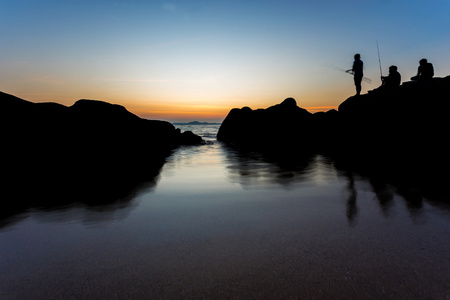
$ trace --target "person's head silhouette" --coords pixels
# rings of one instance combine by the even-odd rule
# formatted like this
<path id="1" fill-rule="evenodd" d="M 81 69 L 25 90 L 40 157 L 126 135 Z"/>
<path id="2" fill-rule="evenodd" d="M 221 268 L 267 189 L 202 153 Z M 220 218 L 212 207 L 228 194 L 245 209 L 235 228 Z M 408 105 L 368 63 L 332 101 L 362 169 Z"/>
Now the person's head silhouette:
<path id="1" fill-rule="evenodd" d="M 389 73 L 395 73 L 397 70 L 398 69 L 397 66 L 390 66 L 389 69 Z"/>

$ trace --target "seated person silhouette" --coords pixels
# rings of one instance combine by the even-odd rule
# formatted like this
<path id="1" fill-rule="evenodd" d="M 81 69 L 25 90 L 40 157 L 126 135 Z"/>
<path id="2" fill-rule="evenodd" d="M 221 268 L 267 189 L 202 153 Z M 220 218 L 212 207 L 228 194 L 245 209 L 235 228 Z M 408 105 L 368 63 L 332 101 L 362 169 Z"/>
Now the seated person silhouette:
<path id="1" fill-rule="evenodd" d="M 383 86 L 388 89 L 390 89 L 395 88 L 399 86 L 401 82 L 401 76 L 399 72 L 397 71 L 397 67 L 395 66 L 390 66 L 389 69 L 389 75 L 387 76 L 382 76 L 381 78 L 382 82 L 382 86 Z"/>
<path id="2" fill-rule="evenodd" d="M 420 81 L 422 82 L 431 80 L 434 75 L 434 69 L 432 64 L 427 61 L 427 59 L 423 58 L 425 59 L 421 59 L 419 63 L 418 72 L 416 76 L 411 77 L 411 80 L 416 81 Z"/>

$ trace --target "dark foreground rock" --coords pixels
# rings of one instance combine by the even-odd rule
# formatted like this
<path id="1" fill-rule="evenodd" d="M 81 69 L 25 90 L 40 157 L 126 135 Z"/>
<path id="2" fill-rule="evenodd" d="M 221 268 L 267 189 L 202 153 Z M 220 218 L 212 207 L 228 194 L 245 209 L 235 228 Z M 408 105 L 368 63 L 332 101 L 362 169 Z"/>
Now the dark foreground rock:
<path id="1" fill-rule="evenodd" d="M 288 98 L 280 104 L 264 109 L 253 110 L 247 107 L 240 109 L 232 109 L 220 127 L 217 137 L 220 141 L 248 150 L 255 150 L 283 157 L 305 153 L 317 153 L 334 157 L 338 164 L 364 172 L 377 173 L 392 177 L 393 181 L 414 180 L 417 184 L 443 182 L 449 179 L 448 171 L 450 167 L 450 146 L 447 140 L 450 123 L 450 76 L 445 78 L 436 78 L 426 83 L 418 83 L 408 82 L 395 89 L 389 90 L 375 90 L 365 95 L 350 97 L 341 104 L 338 110 L 312 114 L 297 106 L 294 99 Z"/>
<path id="2" fill-rule="evenodd" d="M 190 132 L 181 132 L 168 122 L 143 119 L 129 112 L 122 106 L 94 100 L 80 100 L 70 107 L 55 103 L 34 103 L 0 92 L 0 106 L 2 178 L 1 183 L 2 195 L 1 208 L 8 207 L 8 213 L 13 208 L 20 210 L 30 207 L 61 205 L 74 201 L 78 201 L 93 205 L 114 200 L 124 196 L 139 183 L 155 179 L 171 150 L 180 145 L 187 144 L 200 144 L 203 139 Z"/>

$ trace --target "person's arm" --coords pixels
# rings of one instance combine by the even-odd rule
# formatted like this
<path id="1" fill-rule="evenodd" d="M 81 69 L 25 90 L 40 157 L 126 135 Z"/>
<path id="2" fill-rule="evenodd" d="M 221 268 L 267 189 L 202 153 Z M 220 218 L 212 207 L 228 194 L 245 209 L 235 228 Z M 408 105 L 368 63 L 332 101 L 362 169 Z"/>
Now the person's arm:
<path id="1" fill-rule="evenodd" d="M 353 69 L 349 69 L 345 71 L 348 73 L 354 74 L 355 64 L 355 63 L 354 61 L 352 68 Z"/>

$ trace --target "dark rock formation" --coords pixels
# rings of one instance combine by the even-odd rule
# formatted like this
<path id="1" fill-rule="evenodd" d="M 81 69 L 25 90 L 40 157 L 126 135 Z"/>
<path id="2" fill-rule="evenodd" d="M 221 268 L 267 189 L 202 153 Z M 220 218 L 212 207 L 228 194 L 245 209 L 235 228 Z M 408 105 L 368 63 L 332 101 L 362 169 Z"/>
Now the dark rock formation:
<path id="1" fill-rule="evenodd" d="M 295 100 L 291 98 L 285 100 L 280 104 L 264 109 L 253 110 L 247 107 L 240 109 L 232 109 L 220 127 L 217 138 L 221 141 L 232 144 L 250 146 L 256 148 L 276 148 L 283 149 L 294 146 L 298 148 L 313 148 L 322 152 L 330 147 L 338 149 L 343 147 L 342 142 L 352 144 L 352 140 L 358 143 L 382 143 L 386 142 L 414 144 L 421 143 L 439 143 L 444 141 L 443 136 L 448 127 L 448 113 L 450 106 L 450 76 L 445 78 L 435 78 L 429 83 L 406 83 L 396 89 L 386 91 L 376 90 L 364 95 L 350 97 L 340 105 L 338 111 L 334 110 L 312 114 L 297 106 Z"/>
<path id="2" fill-rule="evenodd" d="M 190 131 L 186 131 L 180 134 L 180 144 L 185 145 L 196 145 L 204 143 L 203 139 L 199 136 Z M 179 131 L 181 130 L 177 129 L 178 132 L 181 132 Z"/>
<path id="3" fill-rule="evenodd" d="M 168 122 L 143 119 L 129 112 L 122 106 L 94 100 L 80 100 L 70 107 L 55 103 L 34 103 L 0 92 L 0 108 L 2 177 L 1 183 L 2 201 L 2 208 L 13 203 L 17 210 L 32 206 L 61 205 L 76 200 L 90 204 L 110 201 L 123 196 L 138 183 L 149 180 L 153 180 L 173 148 L 183 144 L 198 144 L 203 141 L 199 136 L 178 130 Z"/>
<path id="4" fill-rule="evenodd" d="M 266 109 L 261 109 L 253 110 L 247 106 L 240 109 L 232 109 L 222 124 L 218 132 L 217 138 L 221 141 L 245 147 L 268 150 L 269 149 L 275 150 L 279 148 L 286 149 L 290 147 L 298 147 L 312 145 L 308 142 L 312 137 L 310 128 L 311 124 L 312 114 L 305 110 L 297 106 L 296 101 L 292 98 L 288 98 L 281 103 Z"/>
<path id="5" fill-rule="evenodd" d="M 312 114 L 297 106 L 294 99 L 290 98 L 280 104 L 264 109 L 253 110 L 247 107 L 240 109 L 232 109 L 222 124 L 217 135 L 217 139 L 228 144 L 269 153 L 275 153 L 279 156 L 295 155 L 301 152 L 312 152 L 332 156 L 341 164 L 373 171 L 388 173 L 397 179 L 406 178 L 422 182 L 429 180 L 436 180 L 436 176 L 425 178 L 432 173 L 448 173 L 450 147 L 447 138 L 450 125 L 450 76 L 443 78 L 435 78 L 429 82 L 423 83 L 408 82 L 395 89 L 388 90 L 378 89 L 361 96 L 350 97 L 341 104 L 338 110 Z M 447 180 L 450 176 L 441 176 L 439 180 Z"/>
<path id="6" fill-rule="evenodd" d="M 449 147 L 445 137 L 449 128 L 450 122 L 448 115 L 450 107 L 450 76 L 445 78 L 435 78 L 429 82 L 420 83 L 408 82 L 397 88 L 389 91 L 375 90 L 359 97 L 350 97 L 339 106 L 339 112 L 341 119 L 341 128 L 346 132 L 354 132 L 359 142 L 377 151 L 384 153 L 402 152 L 413 153 L 419 150 L 427 152 L 432 149 L 432 153 Z M 396 153 L 402 156 L 406 153 Z"/>

